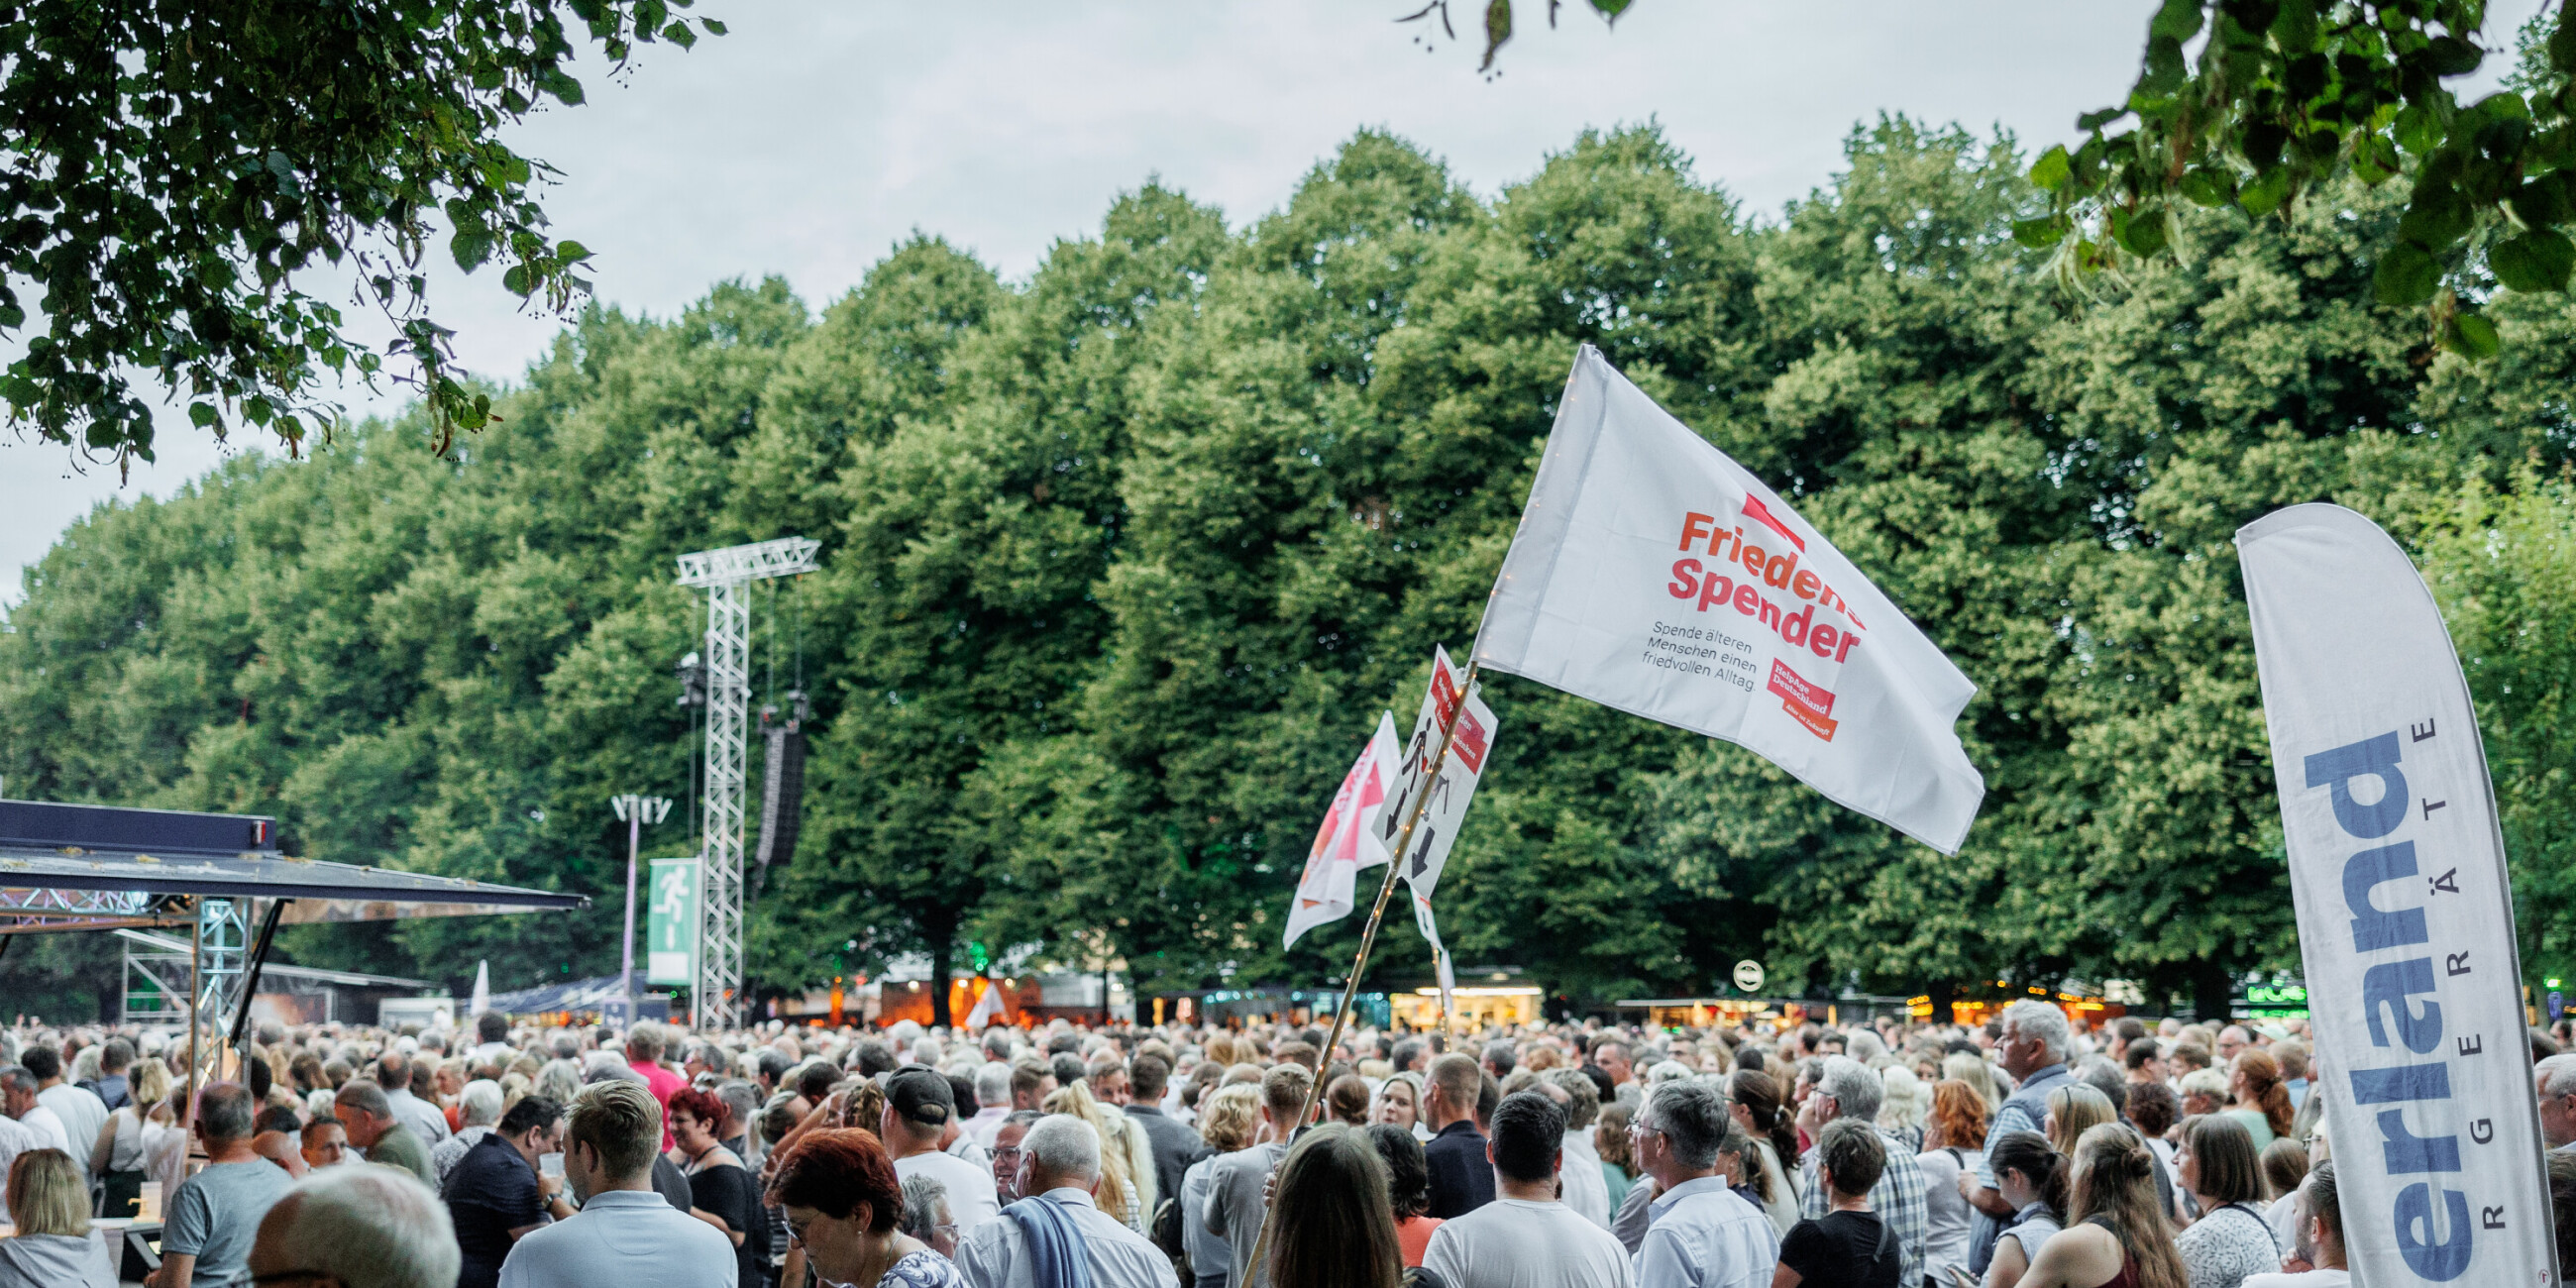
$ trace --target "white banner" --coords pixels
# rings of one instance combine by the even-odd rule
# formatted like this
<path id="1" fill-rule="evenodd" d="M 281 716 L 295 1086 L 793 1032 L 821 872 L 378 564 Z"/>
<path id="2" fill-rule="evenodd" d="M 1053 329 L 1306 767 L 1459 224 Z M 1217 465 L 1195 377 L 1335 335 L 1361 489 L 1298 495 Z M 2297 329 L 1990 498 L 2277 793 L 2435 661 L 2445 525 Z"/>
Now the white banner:
<path id="1" fill-rule="evenodd" d="M 1483 619 L 1474 654 L 1480 665 L 1530 678 L 1621 710 L 1737 743 L 1765 757 L 1826 796 L 1950 854 L 1962 845 L 1982 797 L 1982 779 L 1959 744 L 1953 725 L 1975 688 L 1919 630 L 1841 554 L 1761 482 L 1653 402 L 1587 345 L 1578 354 L 1529 499 Z"/>
<path id="2" fill-rule="evenodd" d="M 1282 948 L 1290 946 L 1308 929 L 1347 916 L 1353 909 L 1357 871 L 1388 862 L 1388 850 L 1377 839 L 1379 817 L 1387 808 L 1389 791 L 1398 777 L 1398 751 L 1391 714 L 1382 712 L 1379 727 L 1349 770 L 1316 834 L 1286 921 Z"/>
<path id="3" fill-rule="evenodd" d="M 1412 735 L 1405 745 L 1393 789 L 1374 830 L 1384 853 L 1393 851 L 1416 793 L 1428 793 L 1409 845 L 1402 875 L 1422 901 L 1433 893 L 1491 751 L 1498 723 L 1476 688 L 1471 689 L 1442 646 L 1435 646 L 1434 670 Z M 1450 729 L 1447 758 L 1433 773 L 1444 727 Z"/>
<path id="4" fill-rule="evenodd" d="M 2309 504 L 2278 511 L 2237 532 L 2278 790 L 2309 998 L 2353 1280 L 2377 1288 L 2440 1284 L 2554 1285 L 2554 1243 L 2505 857 L 2479 732 L 2464 678 L 2432 597 L 2406 555 L 2368 519 L 2338 506 Z"/>

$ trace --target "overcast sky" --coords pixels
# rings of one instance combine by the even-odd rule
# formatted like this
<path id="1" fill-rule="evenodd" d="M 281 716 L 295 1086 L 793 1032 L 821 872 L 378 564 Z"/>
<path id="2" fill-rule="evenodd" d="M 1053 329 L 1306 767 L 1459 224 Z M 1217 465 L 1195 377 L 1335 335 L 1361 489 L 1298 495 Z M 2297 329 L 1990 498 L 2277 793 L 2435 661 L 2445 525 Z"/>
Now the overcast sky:
<path id="1" fill-rule="evenodd" d="M 614 82 L 592 69 L 585 106 L 547 110 L 514 131 L 513 144 L 565 172 L 544 201 L 559 230 L 595 250 L 598 297 L 631 310 L 667 316 L 725 277 L 781 274 L 816 308 L 840 295 L 913 228 L 945 235 L 1015 278 L 1027 275 L 1055 239 L 1093 232 L 1113 196 L 1153 175 L 1221 208 L 1238 227 L 1281 204 L 1312 164 L 1361 126 L 1386 126 L 1439 156 L 1482 195 L 1527 175 L 1585 128 L 1658 120 L 1708 178 L 1764 213 L 1828 180 L 1850 127 L 1883 111 L 2016 132 L 2026 143 L 2070 138 L 2077 113 L 2117 101 L 2134 75 L 2152 0 L 1837 0 L 1788 5 L 1742 0 L 1640 0 L 1612 32 L 1572 0 L 1549 32 L 1540 0 L 1520 0 L 1525 34 L 1504 50 L 1499 78 L 1479 76 L 1472 43 L 1417 43 L 1423 24 L 1394 25 L 1412 0 L 1165 4 L 1015 0 L 983 5 L 898 5 L 866 0 L 698 0 L 732 30 L 685 53 L 654 45 Z M 121 487 L 112 466 L 81 465 L 59 448 L 0 436 L 0 604 L 19 598 L 18 568 L 40 556 L 67 523 L 109 498 L 170 494 L 220 459 L 210 439 L 165 416 L 160 458 Z M 548 345 L 552 320 L 518 314 L 491 269 L 471 279 L 440 273 L 432 296 L 470 370 L 511 380 Z M 2507 0 L 2490 8 L 2501 45 L 2539 0 Z M 347 391 L 354 414 L 396 407 L 400 390 L 374 395 Z M 1462 25 L 1481 6 L 1452 0 Z"/>

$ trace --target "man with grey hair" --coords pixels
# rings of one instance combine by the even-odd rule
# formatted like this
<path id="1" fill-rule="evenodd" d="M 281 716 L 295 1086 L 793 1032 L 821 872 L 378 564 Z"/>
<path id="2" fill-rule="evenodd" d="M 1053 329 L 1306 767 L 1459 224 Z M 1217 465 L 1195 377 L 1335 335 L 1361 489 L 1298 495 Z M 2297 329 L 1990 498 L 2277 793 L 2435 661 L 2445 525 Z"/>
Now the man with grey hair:
<path id="1" fill-rule="evenodd" d="M 1999 1018 L 2000 1035 L 1994 1048 L 2002 1071 L 2017 1081 L 2015 1092 L 1999 1107 L 1987 1133 L 1990 1141 L 2012 1131 L 2040 1132 L 2049 1092 L 2073 1080 L 2065 1064 L 2072 1036 L 2064 1012 L 2047 1002 L 2027 997 L 2007 1007 Z M 1980 1156 L 1976 1187 L 1968 1199 L 1977 1210 L 1971 1234 L 1968 1269 L 1981 1277 L 1990 1264 L 1996 1240 L 2016 1211 L 1998 1192 L 1992 1166 Z"/>
<path id="2" fill-rule="evenodd" d="M 2540 1125 L 2548 1147 L 2552 1149 L 2576 1149 L 2576 1053 L 2553 1055 L 2540 1061 L 2534 1068 L 2537 1089 Z"/>
<path id="3" fill-rule="evenodd" d="M 253 1282 L 295 1283 L 299 1273 L 349 1288 L 448 1288 L 459 1275 L 460 1254 L 446 1208 L 412 1177 L 388 1169 L 358 1167 L 320 1170 L 286 1192 L 260 1221 L 246 1267 Z"/>
<path id="4" fill-rule="evenodd" d="M 1659 1084 L 1638 1112 L 1630 1130 L 1639 1167 L 1655 1178 L 1656 1194 L 1649 1207 L 1649 1225 L 1634 1258 L 1635 1288 L 1759 1288 L 1770 1283 L 1778 1255 L 1778 1236 L 1766 1214 L 1732 1190 L 1715 1168 L 1731 1121 L 1727 1100 L 1706 1083 L 1687 1081 Z"/>
<path id="5" fill-rule="evenodd" d="M 486 1079 L 477 1079 L 466 1084 L 460 1095 L 460 1126 L 453 1136 L 436 1144 L 430 1151 L 430 1160 L 437 1184 L 443 1188 L 450 1173 L 473 1145 L 491 1132 L 503 1114 L 503 1093 L 499 1083 Z"/>
<path id="6" fill-rule="evenodd" d="M 1002 1219 L 988 1221 L 968 1231 L 954 1262 L 972 1288 L 1017 1288 L 1036 1283 L 1032 1244 L 1080 1248 L 1093 1288 L 1179 1288 L 1171 1257 L 1095 1205 L 1094 1194 L 1102 1179 L 1099 1135 L 1087 1122 L 1067 1115 L 1049 1115 L 1030 1128 L 1023 1141 L 1019 1191 L 1028 1196 L 1004 1210 Z"/>
<path id="7" fill-rule="evenodd" d="M 1611 1212 L 1607 1183 L 1590 1132 L 1599 1110 L 1599 1091 L 1590 1078 L 1576 1069 L 1559 1068 L 1542 1072 L 1536 1080 L 1567 1110 L 1567 1125 L 1562 1137 L 1561 1202 L 1605 1231 L 1611 1229 Z"/>
<path id="8" fill-rule="evenodd" d="M 167 1202 L 160 1268 L 146 1282 L 148 1288 L 190 1288 L 194 1284 L 224 1285 L 242 1277 L 254 1235 L 269 1210 L 295 1182 L 291 1176 L 253 1149 L 254 1105 L 248 1089 L 236 1083 L 214 1083 L 199 1092 L 194 1127 L 209 1160 L 205 1167 L 182 1182 Z"/>
<path id="9" fill-rule="evenodd" d="M 345 1128 L 348 1143 L 362 1150 L 368 1162 L 404 1168 L 428 1185 L 436 1182 L 426 1150 L 418 1136 L 399 1120 L 386 1092 L 371 1080 L 360 1078 L 345 1083 L 334 1095 L 334 1114 Z"/>
<path id="10" fill-rule="evenodd" d="M 1824 1126 L 1841 1119 L 1854 1119 L 1876 1131 L 1886 1141 L 1886 1165 L 1868 1194 L 1870 1206 L 1896 1240 L 1900 1263 L 1899 1284 L 1921 1283 L 1929 1233 L 1928 1182 L 1908 1144 L 1875 1125 L 1885 1092 L 1880 1074 L 1846 1055 L 1824 1057 L 1817 1082 L 1800 1112 L 1799 1123 L 1813 1137 L 1821 1140 Z M 1812 1146 L 1802 1158 L 1802 1216 L 1809 1221 L 1823 1220 L 1829 1208 L 1829 1195 L 1822 1181 L 1820 1151 Z"/>
<path id="11" fill-rule="evenodd" d="M 900 1225 L 903 1233 L 923 1243 L 942 1256 L 953 1260 L 956 1255 L 960 1232 L 950 1205 L 947 1189 L 939 1179 L 927 1174 L 917 1173 L 903 1179 L 904 1210 Z"/>
<path id="12" fill-rule="evenodd" d="M 1005 1061 L 995 1060 L 984 1063 L 976 1072 L 974 1082 L 978 1111 L 960 1125 L 964 1134 L 989 1153 L 993 1145 L 993 1137 L 1002 1120 L 1012 1113 L 1012 1066 Z"/>

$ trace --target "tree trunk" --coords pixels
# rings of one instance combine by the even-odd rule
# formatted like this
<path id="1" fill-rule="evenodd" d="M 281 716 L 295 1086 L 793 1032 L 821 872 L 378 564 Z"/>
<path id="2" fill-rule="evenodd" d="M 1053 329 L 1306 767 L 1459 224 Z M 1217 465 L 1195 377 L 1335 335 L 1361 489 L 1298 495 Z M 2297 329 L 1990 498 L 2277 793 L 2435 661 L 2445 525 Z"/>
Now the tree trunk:
<path id="1" fill-rule="evenodd" d="M 2194 965 L 2192 971 L 2195 1017 L 2199 1022 L 2224 1024 L 2228 1021 L 2232 1005 L 2233 973 L 2223 964 L 2205 959 Z"/>
<path id="2" fill-rule="evenodd" d="M 946 1027 L 952 1024 L 950 990 L 954 937 L 954 925 L 935 926 L 929 952 L 931 963 L 931 1022 L 934 1027 Z"/>
<path id="3" fill-rule="evenodd" d="M 1957 996 L 1957 988 L 1954 982 L 1945 979 L 1934 981 L 1926 985 L 1926 993 L 1930 999 L 1930 1022 L 1937 1025 L 1945 1025 L 1955 1022 L 1952 1008 Z"/>

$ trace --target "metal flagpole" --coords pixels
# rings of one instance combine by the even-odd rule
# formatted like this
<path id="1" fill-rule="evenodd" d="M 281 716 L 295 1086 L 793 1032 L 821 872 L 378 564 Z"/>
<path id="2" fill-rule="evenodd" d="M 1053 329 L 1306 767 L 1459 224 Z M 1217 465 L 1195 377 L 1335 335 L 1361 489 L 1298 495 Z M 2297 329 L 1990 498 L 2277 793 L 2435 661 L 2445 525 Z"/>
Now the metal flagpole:
<path id="1" fill-rule="evenodd" d="M 1301 1110 L 1288 1129 L 1291 1140 L 1312 1115 L 1323 1089 L 1323 1071 L 1329 1071 L 1338 1042 L 1346 1026 L 1387 905 L 1401 873 L 1413 833 L 1431 795 L 1429 787 L 1446 761 L 1455 725 L 1465 711 L 1468 696 L 1473 694 L 1479 665 L 1472 660 L 1460 686 L 1459 699 L 1441 729 L 1440 740 L 1422 791 L 1416 791 L 1362 936 L 1337 1014 L 1320 1056 L 1318 1076 L 1312 1080 Z M 1260 1274 L 1276 1204 L 1265 1205 L 1264 1218 L 1250 1262 L 1254 1274 Z"/>

